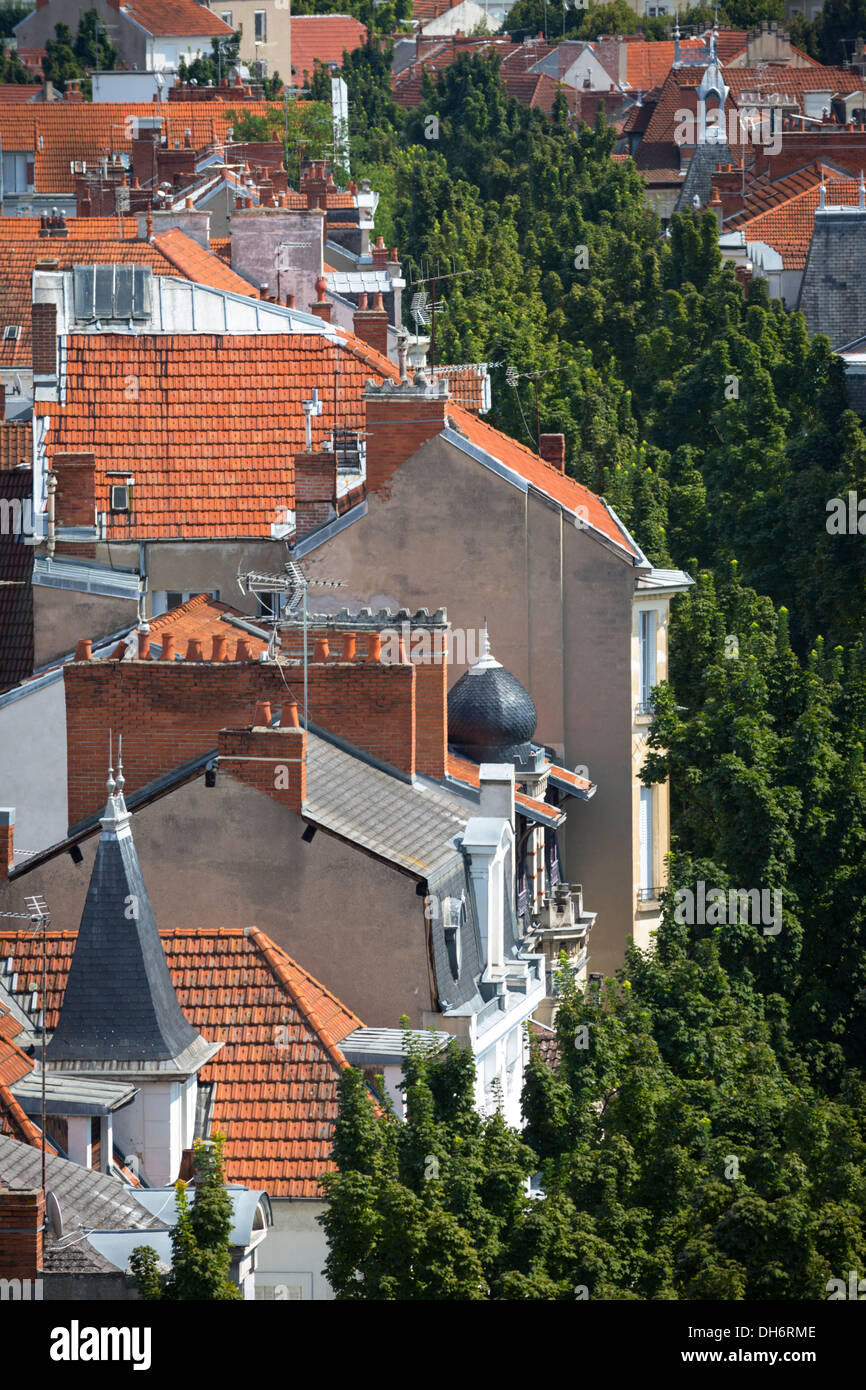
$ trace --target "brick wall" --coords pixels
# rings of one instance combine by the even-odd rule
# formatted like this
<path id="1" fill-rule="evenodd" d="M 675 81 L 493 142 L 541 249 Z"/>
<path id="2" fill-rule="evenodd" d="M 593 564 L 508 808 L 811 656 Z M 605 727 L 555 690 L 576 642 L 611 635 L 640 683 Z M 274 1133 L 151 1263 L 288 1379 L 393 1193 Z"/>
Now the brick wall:
<path id="1" fill-rule="evenodd" d="M 0 1189 L 0 1278 L 34 1279 L 41 1272 L 43 1260 L 44 1197 L 41 1191 L 10 1190 Z"/>
<path id="2" fill-rule="evenodd" d="M 336 513 L 337 468 L 336 455 L 332 452 L 304 453 L 295 456 L 295 504 L 298 536 L 304 536 L 319 526 L 333 519 Z"/>
<path id="3" fill-rule="evenodd" d="M 449 398 L 446 393 L 431 395 L 422 389 L 392 387 L 378 394 L 369 390 L 365 392 L 367 445 L 367 491 L 390 497 L 390 480 L 394 472 L 428 440 L 442 432 Z"/>
<path id="4" fill-rule="evenodd" d="M 306 737 L 304 729 L 287 727 L 274 729 L 262 728 L 220 731 L 219 738 L 220 771 L 247 785 L 252 786 L 299 814 L 306 795 L 306 765 L 304 761 Z"/>
<path id="5" fill-rule="evenodd" d="M 14 808 L 0 808 L 0 882 L 8 880 L 9 871 L 12 866 L 14 854 Z"/>
<path id="6" fill-rule="evenodd" d="M 417 772 L 439 779 L 445 776 L 447 755 L 447 658 L 445 630 L 432 629 L 425 633 L 425 646 L 413 648 L 412 629 L 404 643 L 406 655 L 416 669 L 415 696 L 415 767 Z M 317 638 L 328 638 L 332 658 L 340 661 L 344 632 L 317 626 L 313 618 L 308 627 L 308 645 L 311 653 Z M 281 632 L 281 648 L 287 655 L 300 657 L 303 647 L 303 633 L 295 630 Z M 368 629 L 350 635 L 355 637 L 356 656 L 359 661 L 367 661 L 372 634 Z"/>
<path id="7" fill-rule="evenodd" d="M 95 523 L 95 462 L 93 454 L 54 454 L 51 461 L 52 470 L 57 476 L 58 484 L 55 496 L 55 517 L 57 526 L 83 526 L 92 527 Z"/>
<path id="8" fill-rule="evenodd" d="M 68 663 L 64 668 L 67 725 L 68 815 L 71 826 L 104 806 L 109 728 L 123 736 L 124 772 L 129 793 L 219 744 L 219 731 L 250 726 L 258 700 L 269 701 L 275 710 L 303 697 L 303 668 L 260 662 L 137 662 L 100 661 Z M 348 742 L 410 774 L 415 771 L 415 666 L 335 662 L 309 664 L 309 718 Z"/>
<path id="9" fill-rule="evenodd" d="M 32 319 L 32 347 L 33 369 L 35 374 L 54 376 L 57 370 L 57 351 L 56 306 L 52 303 L 35 303 L 31 305 Z"/>
<path id="10" fill-rule="evenodd" d="M 382 304 L 382 295 L 378 293 L 374 307 L 368 307 L 364 304 L 360 304 L 354 315 L 354 334 L 383 355 L 388 356 L 388 315 Z M 367 297 L 362 296 L 362 301 Z"/>

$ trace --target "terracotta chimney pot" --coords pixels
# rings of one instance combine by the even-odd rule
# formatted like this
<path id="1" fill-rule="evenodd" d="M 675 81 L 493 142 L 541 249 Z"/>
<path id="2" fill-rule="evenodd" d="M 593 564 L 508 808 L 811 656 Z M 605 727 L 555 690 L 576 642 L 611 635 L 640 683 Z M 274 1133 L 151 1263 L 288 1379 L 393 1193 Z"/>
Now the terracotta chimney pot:
<path id="1" fill-rule="evenodd" d="M 221 662 L 226 660 L 226 634 L 214 634 L 212 641 L 212 649 L 211 660 Z"/>
<path id="2" fill-rule="evenodd" d="M 251 647 L 248 638 L 244 637 L 238 639 L 236 647 L 235 661 L 251 661 L 254 659 Z"/>
<path id="3" fill-rule="evenodd" d="M 271 707 L 269 701 L 257 701 L 253 722 L 253 727 L 270 727 L 272 718 Z"/>
<path id="4" fill-rule="evenodd" d="M 343 633 L 342 640 L 342 660 L 346 662 L 350 662 L 355 660 L 356 652 L 356 634 L 351 632 Z"/>
<path id="5" fill-rule="evenodd" d="M 329 658 L 329 643 L 327 638 L 321 637 L 317 637 L 314 643 L 314 662 L 326 662 Z"/>
<path id="6" fill-rule="evenodd" d="M 76 661 L 88 661 L 92 659 L 92 643 L 90 639 L 80 639 L 77 644 L 75 658 Z"/>
<path id="7" fill-rule="evenodd" d="M 297 702 L 293 700 L 289 704 L 287 708 L 287 718 L 285 726 L 296 728 L 300 727 L 299 723 Z"/>
<path id="8" fill-rule="evenodd" d="M 165 631 L 162 635 L 162 659 L 168 661 L 173 661 L 175 654 L 175 640 L 174 633 L 170 631 Z"/>
<path id="9" fill-rule="evenodd" d="M 192 636 L 188 641 L 186 657 L 187 661 L 199 662 L 203 661 L 203 657 L 201 639 Z"/>
<path id="10" fill-rule="evenodd" d="M 382 642 L 381 635 L 377 633 L 372 633 L 368 640 L 368 660 L 378 662 L 381 658 L 381 646 Z"/>

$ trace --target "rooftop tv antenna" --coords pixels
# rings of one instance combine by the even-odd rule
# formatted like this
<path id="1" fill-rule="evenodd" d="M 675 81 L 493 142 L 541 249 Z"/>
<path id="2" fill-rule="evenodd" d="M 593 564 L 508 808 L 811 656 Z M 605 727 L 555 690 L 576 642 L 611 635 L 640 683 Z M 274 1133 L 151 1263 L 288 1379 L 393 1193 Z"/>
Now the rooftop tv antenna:
<path id="1" fill-rule="evenodd" d="M 293 620 L 301 608 L 303 635 L 303 729 L 308 728 L 308 617 L 307 594 L 309 588 L 342 588 L 345 581 L 325 579 L 308 580 L 297 560 L 289 559 L 286 563 L 282 574 L 268 574 L 256 572 L 238 573 L 238 582 L 242 592 L 249 595 L 286 593 L 285 607 Z M 267 659 L 277 659 L 277 631 L 280 626 L 287 625 L 289 620 L 283 617 L 277 604 L 276 611 L 264 617 L 264 622 L 272 626 Z"/>
<path id="2" fill-rule="evenodd" d="M 415 317 L 416 308 L 421 314 L 429 313 L 429 319 L 415 318 L 416 328 L 429 322 L 431 329 L 430 365 L 434 365 L 435 353 L 435 329 L 437 308 L 441 314 L 447 307 L 446 301 L 436 301 L 437 285 L 444 281 L 478 273 L 475 269 L 456 272 L 439 272 L 437 262 L 437 273 L 414 280 L 410 283 L 409 288 L 431 285 L 431 298 L 428 303 L 426 290 L 419 290 L 413 297 L 409 312 Z"/>

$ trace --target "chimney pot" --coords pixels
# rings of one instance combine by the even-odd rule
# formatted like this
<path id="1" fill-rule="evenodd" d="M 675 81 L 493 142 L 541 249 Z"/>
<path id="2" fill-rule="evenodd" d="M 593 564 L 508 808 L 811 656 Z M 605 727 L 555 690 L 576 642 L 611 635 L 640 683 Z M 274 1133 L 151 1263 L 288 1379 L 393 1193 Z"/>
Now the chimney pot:
<path id="1" fill-rule="evenodd" d="M 286 727 L 300 728 L 298 714 L 298 706 L 296 701 L 292 700 L 287 707 L 287 722 Z"/>
<path id="2" fill-rule="evenodd" d="M 88 661 L 92 659 L 92 642 L 88 639 L 80 639 L 77 644 L 75 658 L 76 661 Z"/>
<path id="3" fill-rule="evenodd" d="M 348 662 L 354 661 L 356 654 L 356 634 L 351 632 L 345 632 L 342 638 L 342 660 Z"/>
<path id="4" fill-rule="evenodd" d="M 316 637 L 314 644 L 314 662 L 326 662 L 329 658 L 329 643 L 327 638 L 323 637 Z"/>
<path id="5" fill-rule="evenodd" d="M 165 631 L 162 635 L 162 659 L 166 661 L 173 661 L 175 656 L 175 637 L 173 631 Z"/>
<path id="6" fill-rule="evenodd" d="M 213 635 L 212 644 L 212 650 L 211 661 L 222 662 L 226 660 L 226 635 L 220 633 Z"/>
<path id="7" fill-rule="evenodd" d="M 150 640 L 149 631 L 138 630 L 138 660 L 146 660 L 150 659 Z"/>
<path id="8" fill-rule="evenodd" d="M 187 661 L 199 662 L 203 661 L 202 647 L 201 640 L 196 637 L 191 637 L 188 641 L 186 657 Z"/>
<path id="9" fill-rule="evenodd" d="M 185 205 L 186 209 L 190 211 L 194 210 L 194 202 L 192 196 L 187 196 L 185 199 Z"/>
<path id="10" fill-rule="evenodd" d="M 244 637 L 238 639 L 236 647 L 235 661 L 253 661 L 253 653 L 248 639 Z"/>
<path id="11" fill-rule="evenodd" d="M 372 662 L 379 662 L 381 658 L 381 648 L 382 642 L 381 635 L 377 633 L 373 633 L 369 635 L 368 644 L 367 659 Z"/>
<path id="12" fill-rule="evenodd" d="M 253 727 L 270 727 L 272 718 L 270 701 L 259 701 L 256 705 L 253 723 Z"/>

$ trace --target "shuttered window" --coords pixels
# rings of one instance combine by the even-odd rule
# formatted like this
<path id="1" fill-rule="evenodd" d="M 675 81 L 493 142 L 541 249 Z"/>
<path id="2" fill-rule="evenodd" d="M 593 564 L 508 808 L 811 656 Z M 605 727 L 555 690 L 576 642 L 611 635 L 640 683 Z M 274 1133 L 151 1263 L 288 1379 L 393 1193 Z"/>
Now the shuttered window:
<path id="1" fill-rule="evenodd" d="M 653 829 L 653 799 L 654 787 L 643 787 L 640 793 L 640 815 L 639 828 L 640 850 L 640 888 L 643 896 L 649 896 L 649 890 L 653 889 L 654 879 Z"/>

